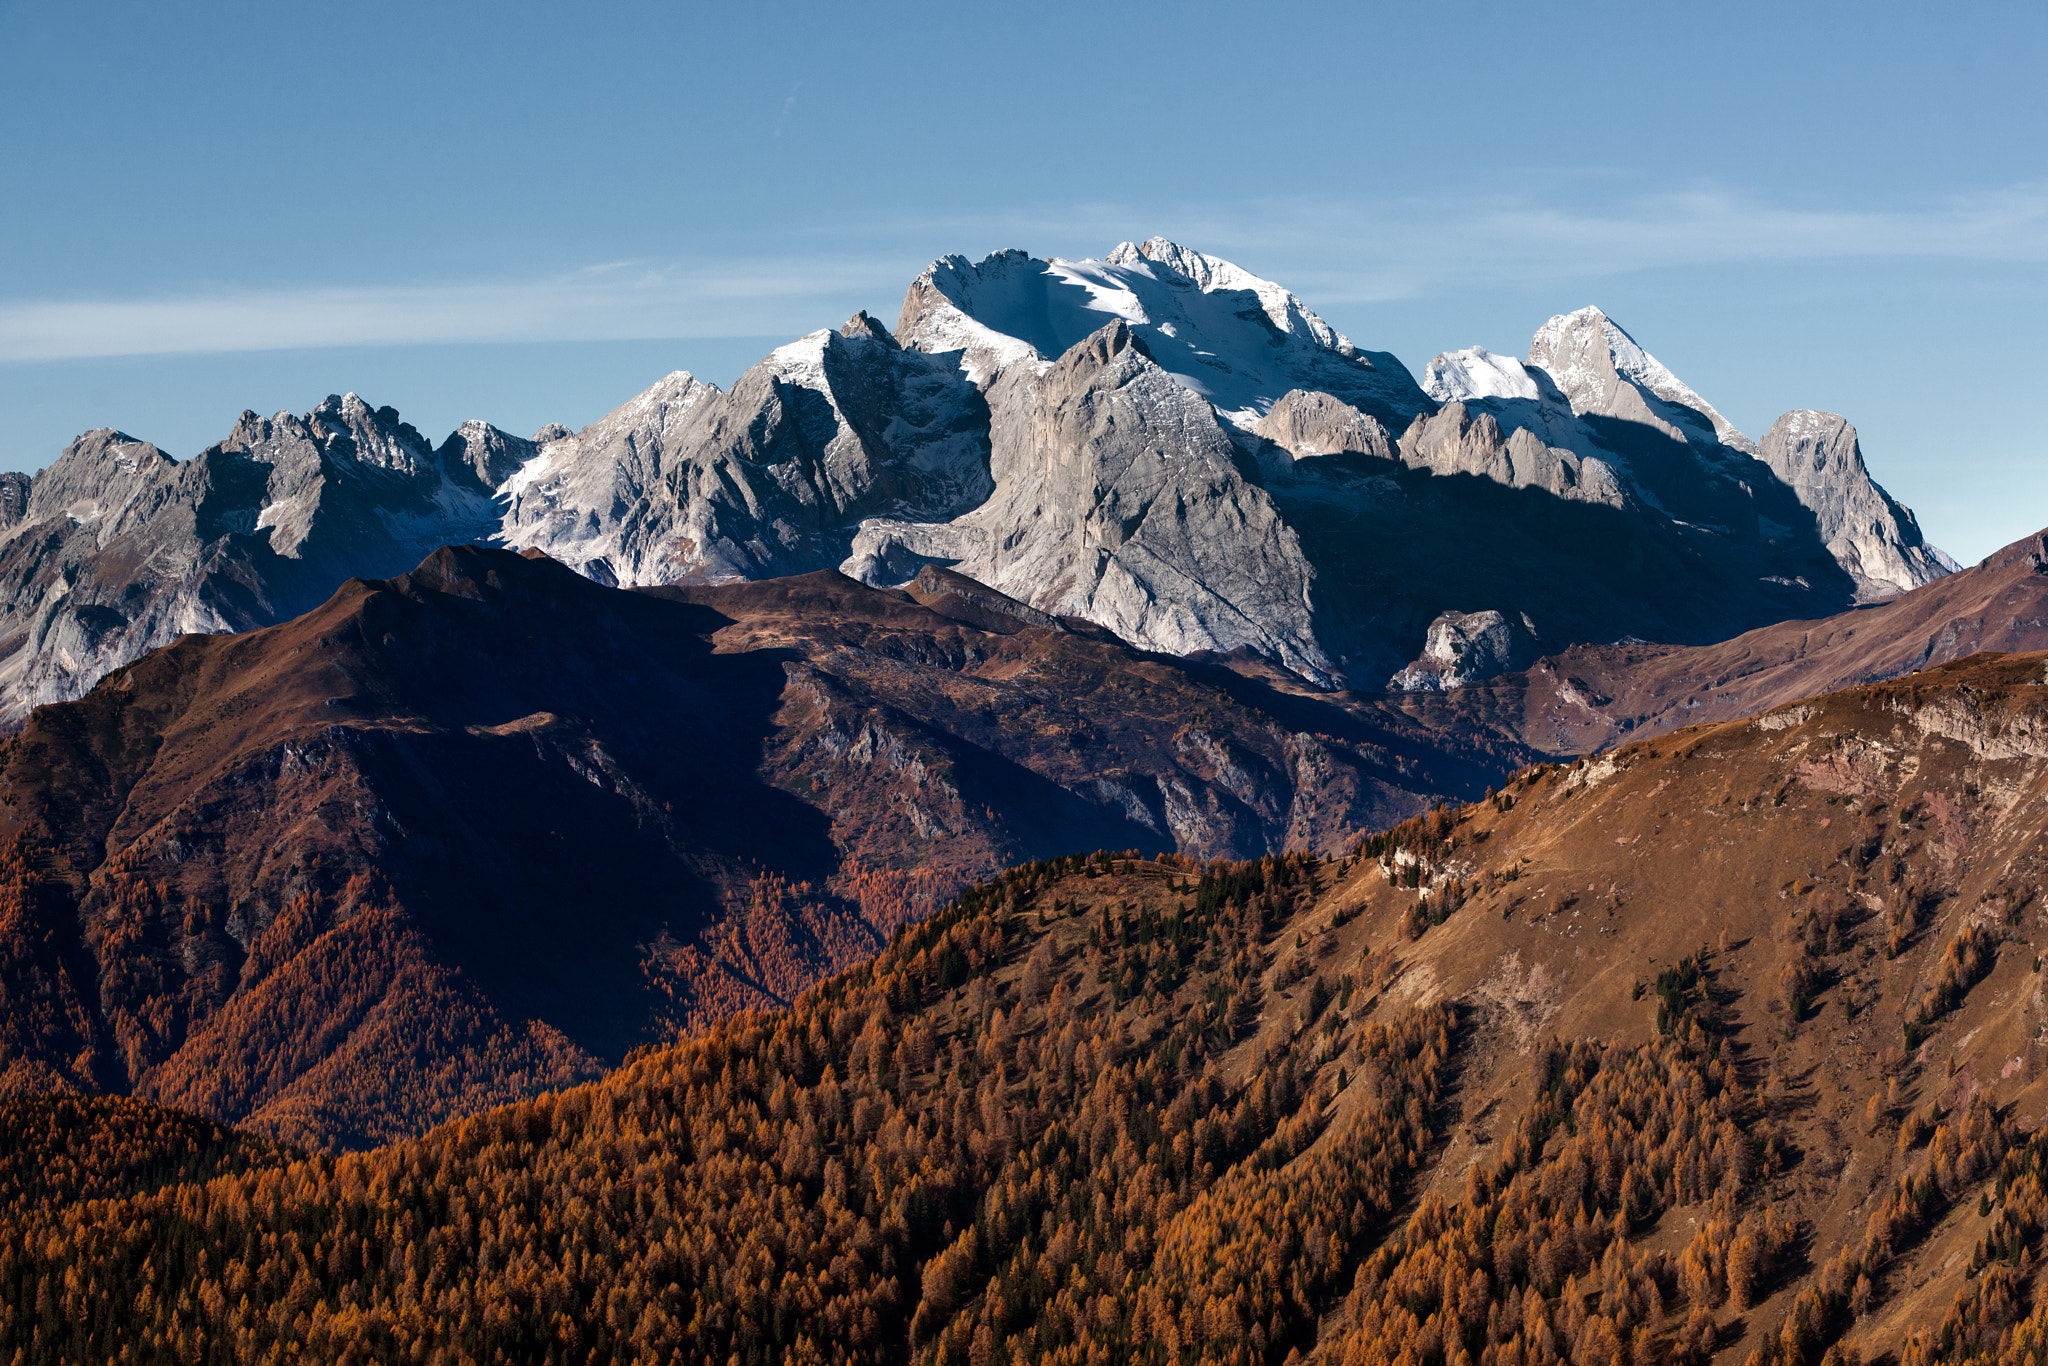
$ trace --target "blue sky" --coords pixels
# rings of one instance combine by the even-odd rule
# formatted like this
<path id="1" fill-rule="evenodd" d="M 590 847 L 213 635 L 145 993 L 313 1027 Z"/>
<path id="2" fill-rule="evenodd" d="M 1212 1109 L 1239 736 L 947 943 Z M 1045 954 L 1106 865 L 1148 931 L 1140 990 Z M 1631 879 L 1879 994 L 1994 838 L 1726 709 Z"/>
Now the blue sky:
<path id="1" fill-rule="evenodd" d="M 523 432 L 553 419 L 580 426 L 676 367 L 725 383 L 772 345 L 865 308 L 892 322 L 905 286 L 932 256 L 1014 247 L 1077 258 L 1159 232 L 1283 282 L 1362 345 L 1394 351 L 1417 371 L 1437 351 L 1475 344 L 1518 355 L 1546 316 L 1595 302 L 1752 436 L 1790 407 L 1832 408 L 1858 424 L 1873 472 L 1919 514 L 1930 537 L 1966 561 L 2048 524 L 2048 454 L 2037 415 L 2048 365 L 2048 98 L 2036 67 L 2048 44 L 2048 7 L 1883 5 L 1553 6 L 1522 4 L 1172 6 L 304 4 L 61 7 L 4 2 L 0 34 L 0 467 L 39 469 L 79 430 L 115 425 L 184 458 L 225 434 L 242 408 L 299 410 L 346 388 L 397 407 L 435 439 L 469 416 Z"/>

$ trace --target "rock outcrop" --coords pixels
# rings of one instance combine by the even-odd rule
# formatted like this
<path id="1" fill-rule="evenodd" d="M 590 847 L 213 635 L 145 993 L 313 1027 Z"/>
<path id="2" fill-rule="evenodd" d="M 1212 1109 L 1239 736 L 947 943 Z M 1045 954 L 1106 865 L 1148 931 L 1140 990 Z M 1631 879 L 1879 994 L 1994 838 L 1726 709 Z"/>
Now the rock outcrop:
<path id="1" fill-rule="evenodd" d="M 1924 542 L 1916 518 L 1872 480 L 1864 463 L 1856 429 L 1839 415 L 1801 409 L 1781 416 L 1761 441 L 1757 455 L 1815 517 L 1816 530 L 1833 556 L 1856 580 L 1860 599 L 1876 599 L 1925 584 L 1957 568 L 1943 553 Z"/>
<path id="2" fill-rule="evenodd" d="M 1251 431 L 1277 445 L 1296 460 L 1335 455 L 1361 455 L 1385 459 L 1397 458 L 1392 438 L 1379 420 L 1326 393 L 1296 389 L 1287 391 Z"/>
<path id="3" fill-rule="evenodd" d="M 1445 612 L 1429 625 L 1422 656 L 1388 683 L 1390 691 L 1444 691 L 1525 667 L 1535 659 L 1537 641 L 1526 619 L 1513 619 L 1491 609 L 1472 613 Z"/>

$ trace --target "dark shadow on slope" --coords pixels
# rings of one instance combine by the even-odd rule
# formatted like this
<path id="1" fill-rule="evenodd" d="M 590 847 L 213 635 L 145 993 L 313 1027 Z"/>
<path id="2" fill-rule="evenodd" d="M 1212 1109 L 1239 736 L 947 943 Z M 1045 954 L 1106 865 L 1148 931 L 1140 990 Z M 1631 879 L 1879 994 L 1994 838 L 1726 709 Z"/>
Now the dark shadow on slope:
<path id="1" fill-rule="evenodd" d="M 1364 688 L 1419 656 L 1428 623 L 1444 611 L 1496 610 L 1533 619 L 1540 647 L 1632 637 L 1681 644 L 1709 644 L 1757 626 L 1845 610 L 1854 599 L 1853 583 L 1818 543 L 1809 513 L 1792 544 L 1770 543 L 1755 535 L 1753 515 L 1748 537 L 1646 518 L 1602 504 L 1575 502 L 1536 488 L 1512 488 L 1476 474 L 1443 475 L 1357 454 L 1315 463 L 1319 479 L 1338 482 L 1390 477 L 1403 496 L 1363 501 L 1353 508 L 1276 483 L 1270 490 L 1288 512 L 1318 573 L 1316 631 Z"/>

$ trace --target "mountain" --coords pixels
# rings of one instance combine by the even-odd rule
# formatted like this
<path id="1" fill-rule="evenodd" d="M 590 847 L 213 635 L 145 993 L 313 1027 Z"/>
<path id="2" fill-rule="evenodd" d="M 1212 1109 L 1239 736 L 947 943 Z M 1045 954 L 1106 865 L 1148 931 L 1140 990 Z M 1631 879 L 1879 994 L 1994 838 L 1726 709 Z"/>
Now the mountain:
<path id="1" fill-rule="evenodd" d="M 1273 689 L 1223 667 L 1137 654 L 1095 626 L 1051 618 L 943 570 L 927 569 L 906 593 L 867 588 L 829 571 L 759 583 L 628 591 L 605 588 L 536 553 L 457 547 L 390 581 L 353 580 L 321 608 L 284 625 L 237 635 L 192 635 L 114 672 L 82 700 L 38 708 L 5 747 L 0 793 L 0 1091 L 110 1091 L 168 1102 L 300 1144 L 363 1146 L 490 1104 L 600 1075 L 630 1051 L 746 1009 L 773 1006 L 879 950 L 892 931 L 1004 866 L 1108 840 L 1207 860 L 1293 848 L 1335 850 L 1444 796 L 1477 792 L 1531 757 L 1524 747 L 1453 738 L 1399 712 Z"/>
<path id="2" fill-rule="evenodd" d="M 1924 541 L 1915 520 L 1868 477 L 1854 428 L 1838 415 L 1805 411 L 1786 413 L 1758 446 L 1595 307 L 1549 319 L 1533 337 L 1526 364 L 1477 349 L 1437 356 L 1424 371 L 1423 387 L 1434 400 L 1491 414 L 1500 427 L 1597 464 L 1600 488 L 1617 479 L 1635 499 L 1691 523 L 1788 542 L 1817 538 L 1853 582 L 1858 600 L 1872 600 L 1927 583 L 1957 566 Z"/>
<path id="3" fill-rule="evenodd" d="M 534 552 L 449 548 L 393 581 L 356 581 L 307 617 L 243 635 L 194 635 L 113 674 L 81 701 L 38 709 L 6 750 L 0 842 L 12 850 L 0 1090 L 77 1089 L 161 1098 L 298 1143 L 359 1145 L 412 1133 L 441 1118 L 601 1073 L 633 1047 L 779 1002 L 880 948 L 895 925 L 924 916 L 963 883 L 1059 850 L 1113 844 L 1199 859 L 1349 848 L 1363 833 L 1499 783 L 1520 764 L 1780 707 L 1817 692 L 1920 671 L 1974 652 L 2048 645 L 2048 543 L 2037 537 L 1926 587 L 1822 621 L 1779 624 L 1711 647 L 1584 646 L 1452 689 L 1380 696 L 1319 692 L 1253 655 L 1189 660 L 1136 653 L 1093 623 L 1044 613 L 952 571 L 926 565 L 905 590 L 876 590 L 829 571 L 755 583 L 610 590 Z M 1432 641 L 1460 659 L 1513 647 L 1502 621 L 1474 614 Z"/>
<path id="4" fill-rule="evenodd" d="M 1818 531 L 1833 556 L 1857 580 L 1864 597 L 1874 598 L 1927 583 L 1958 568 L 1943 552 L 1923 542 L 1915 517 L 1868 478 L 1855 428 L 1837 415 L 1803 410 L 1782 415 L 1764 437 L 1757 454 L 1815 515 Z"/>
<path id="5" fill-rule="evenodd" d="M 497 524 L 492 489 L 533 457 L 535 446 L 478 423 L 466 424 L 435 449 L 388 407 L 373 410 L 352 394 L 330 398 L 305 416 L 244 414 L 229 437 L 188 461 L 176 462 L 154 446 L 110 429 L 86 433 L 34 479 L 12 475 L 27 492 L 0 543 L 0 715 L 18 719 L 31 705 L 77 697 L 107 672 L 185 634 L 244 630 L 285 620 L 317 606 L 348 576 L 400 574 L 437 546 L 491 535 Z"/>
<path id="6" fill-rule="evenodd" d="M 1213 866 L 1112 854 L 1034 862 L 981 885 L 790 1008 L 734 1020 L 588 1084 L 487 1112 L 363 1155 L 298 1157 L 141 1103 L 35 1097 L 0 1103 L 0 1347 L 67 1357 L 679 1360 L 1757 1363 L 2031 1361 L 2048 1328 L 2036 1284 L 2048 1215 L 2038 992 L 2048 764 L 2048 655 L 1979 658 L 1518 775 L 1486 800 L 1410 820 L 1336 860 L 1300 855 Z"/>
<path id="7" fill-rule="evenodd" d="M 1696 646 L 1923 583 L 1948 567 L 1904 510 L 1869 479 L 1852 427 L 1828 415 L 1790 414 L 1756 446 L 1596 309 L 1557 317 L 1539 329 L 1526 364 L 1475 349 L 1436 357 L 1419 386 L 1396 358 L 1356 346 L 1286 290 L 1229 262 L 1156 238 L 1089 261 L 1039 260 L 1019 251 L 936 261 L 909 286 L 894 332 L 866 313 L 778 348 L 724 391 L 679 371 L 578 433 L 547 427 L 527 440 L 472 422 L 434 448 L 392 411 L 344 394 L 301 417 L 245 415 L 228 439 L 183 463 L 116 431 L 87 433 L 42 474 L 0 482 L 0 722 L 81 694 L 103 673 L 185 633 L 273 625 L 316 607 L 347 578 L 398 575 L 439 544 L 471 542 L 542 551 L 597 582 L 626 586 L 712 584 L 838 570 L 877 587 L 900 587 L 928 564 L 955 570 L 1045 614 L 1093 621 L 1141 650 L 1175 654 L 1251 652 L 1322 688 L 1419 690 L 1460 686 L 1572 645 L 1632 638 Z"/>
<path id="8" fill-rule="evenodd" d="M 1404 366 L 1389 353 L 1362 351 L 1283 288 L 1228 262 L 1156 237 L 1139 246 L 1124 242 L 1100 261 L 1038 260 L 1019 250 L 999 252 L 974 265 L 957 255 L 935 262 L 909 287 L 896 328 L 905 345 L 933 355 L 957 356 L 970 381 L 985 389 L 1005 370 L 1055 361 L 1114 321 L 1121 321 L 1141 340 L 1146 356 L 1235 427 L 1250 427 L 1289 389 L 1308 389 L 1329 394 L 1385 423 L 1403 425 L 1430 405 Z"/>
<path id="9" fill-rule="evenodd" d="M 1837 559 L 1799 495 L 1714 411 L 1594 310 L 1551 321 L 1531 348 L 1565 376 L 1563 389 L 1540 364 L 1438 358 L 1420 391 L 1396 382 L 1392 358 L 1360 351 L 1283 291 L 1225 262 L 1155 239 L 1096 262 L 1039 262 L 1020 253 L 936 263 L 908 296 L 897 331 L 906 346 L 954 356 L 990 402 L 992 495 L 976 510 L 946 522 L 883 517 L 862 522 L 844 571 L 877 585 L 898 582 L 921 563 L 938 561 L 1042 609 L 1089 618 L 1146 647 L 1169 651 L 1251 649 L 1321 686 L 1429 688 L 1482 675 L 1430 654 L 1430 643 L 1465 617 L 1492 614 L 1510 640 L 1488 657 L 1493 668 L 1512 667 L 1562 643 L 1630 636 L 1702 644 L 1759 624 L 1846 607 L 1865 589 Z M 1836 459 L 1809 483 L 1808 497 L 1864 505 L 1834 485 L 1867 472 Z M 1486 369 L 1485 396 L 1448 381 Z"/>

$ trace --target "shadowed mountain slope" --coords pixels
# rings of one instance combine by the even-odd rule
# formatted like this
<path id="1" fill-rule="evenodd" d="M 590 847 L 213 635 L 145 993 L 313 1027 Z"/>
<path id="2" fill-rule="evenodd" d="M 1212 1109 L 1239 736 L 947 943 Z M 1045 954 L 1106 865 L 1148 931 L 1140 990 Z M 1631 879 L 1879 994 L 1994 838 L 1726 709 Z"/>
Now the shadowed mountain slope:
<path id="1" fill-rule="evenodd" d="M 1085 623 L 1068 626 L 936 569 L 905 593 L 869 589 L 831 573 L 720 588 L 609 590 L 539 556 L 472 548 L 439 550 L 410 575 L 353 583 L 305 618 L 242 636 L 190 636 L 110 676 L 83 700 L 39 709 L 5 748 L 2 1073 L 7 1090 L 75 1088 L 150 1095 L 301 1143 L 365 1144 L 503 1099 L 599 1074 L 629 1050 L 748 1007 L 771 1005 L 875 952 L 895 926 L 928 913 L 965 881 L 1052 851 L 1110 843 L 1217 856 L 1338 847 L 1443 795 L 1476 791 L 1527 759 L 1519 746 L 1450 745 L 1410 718 L 1275 694 L 1220 668 L 1138 655 Z"/>
<path id="2" fill-rule="evenodd" d="M 1442 706 L 1420 700 L 1411 710 L 1441 726 L 1455 726 L 1457 715 L 1484 732 L 1511 735 L 1550 755 L 1572 755 L 1609 745 L 1623 737 L 1750 715 L 1814 694 L 1903 675 L 1985 651 L 2024 652 L 2048 649 L 2048 531 L 2017 541 L 1974 566 L 1889 599 L 1819 620 L 1779 622 L 1713 645 L 1677 649 L 1638 643 L 1576 646 L 1539 661 L 1526 671 L 1468 685 L 1446 696 Z"/>

